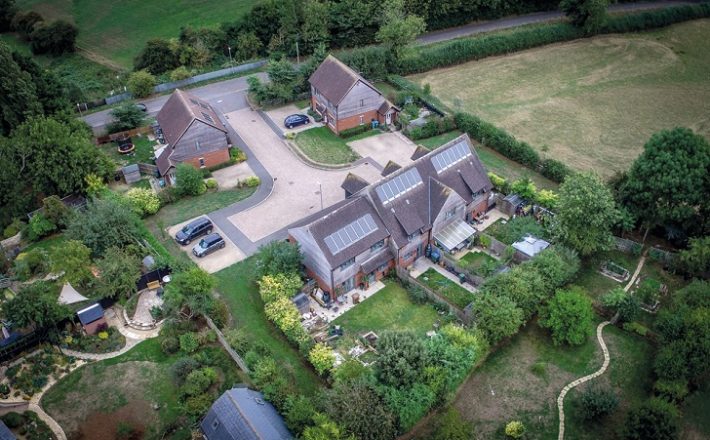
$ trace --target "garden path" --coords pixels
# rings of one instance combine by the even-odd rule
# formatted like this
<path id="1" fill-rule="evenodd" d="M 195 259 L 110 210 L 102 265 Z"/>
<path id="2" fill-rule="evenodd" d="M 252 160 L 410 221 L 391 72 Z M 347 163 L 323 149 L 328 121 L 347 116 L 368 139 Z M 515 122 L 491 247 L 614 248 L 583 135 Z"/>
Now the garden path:
<path id="1" fill-rule="evenodd" d="M 557 400 L 559 415 L 559 429 L 558 440 L 564 440 L 564 399 L 567 393 L 573 388 L 597 377 L 604 373 L 607 369 L 610 362 L 610 358 L 608 349 L 603 339 L 602 334 L 603 328 L 612 322 L 606 321 L 599 324 L 596 331 L 598 341 L 602 349 L 604 358 L 603 364 L 599 370 L 591 374 L 575 380 L 565 386 L 562 390 Z"/>
<path id="2" fill-rule="evenodd" d="M 635 282 L 641 270 L 642 269 L 646 259 L 648 251 L 648 249 L 646 249 L 643 253 L 639 261 L 636 269 L 628 283 L 624 288 L 624 292 L 628 292 Z"/>

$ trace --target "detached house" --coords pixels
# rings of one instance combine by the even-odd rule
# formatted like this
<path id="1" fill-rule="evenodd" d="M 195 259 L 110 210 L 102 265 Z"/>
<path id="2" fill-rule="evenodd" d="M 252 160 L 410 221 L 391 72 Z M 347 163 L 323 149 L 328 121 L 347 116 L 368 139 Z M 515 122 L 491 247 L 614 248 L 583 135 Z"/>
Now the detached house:
<path id="1" fill-rule="evenodd" d="M 311 89 L 311 109 L 321 115 L 325 124 L 337 134 L 341 131 L 370 123 L 374 120 L 378 121 L 380 125 L 388 125 L 396 121 L 399 109 L 392 104 L 370 83 L 349 67 L 330 54 L 309 78 Z"/>
<path id="2" fill-rule="evenodd" d="M 434 244 L 448 252 L 462 247 L 476 232 L 468 223 L 487 211 L 492 185 L 467 135 L 462 135 L 434 151 L 424 154 L 419 149 L 413 156 L 413 164 L 397 169 L 371 185 L 353 185 L 353 175 L 347 178 L 349 198 L 324 211 L 321 217 L 306 225 L 288 230 L 290 240 L 298 242 L 302 250 L 307 274 L 316 280 L 323 290 L 338 295 L 358 287 L 366 287 L 382 277 L 395 266 L 406 267 L 425 254 L 427 245 Z"/>
<path id="3" fill-rule="evenodd" d="M 176 165 L 182 163 L 188 163 L 197 168 L 211 167 L 220 164 L 229 160 L 229 140 L 227 134 L 227 130 L 220 120 L 214 109 L 205 101 L 178 89 L 174 91 L 157 116 L 157 120 L 163 132 L 167 145 L 156 153 L 156 164 L 161 176 L 165 177 L 169 183 L 174 183 L 174 173 Z"/>

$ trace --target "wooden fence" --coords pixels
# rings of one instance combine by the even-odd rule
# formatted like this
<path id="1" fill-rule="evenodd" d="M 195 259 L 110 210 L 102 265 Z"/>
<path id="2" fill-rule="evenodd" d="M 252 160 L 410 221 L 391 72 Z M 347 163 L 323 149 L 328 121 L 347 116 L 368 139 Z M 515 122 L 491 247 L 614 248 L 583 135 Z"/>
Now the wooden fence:
<path id="1" fill-rule="evenodd" d="M 467 281 L 468 282 L 475 287 L 481 286 L 485 280 L 484 278 L 476 274 L 461 266 L 457 260 L 453 258 L 444 251 L 440 249 L 439 251 L 443 260 L 448 267 L 452 267 L 455 271 L 459 273 L 463 273 Z"/>
<path id="2" fill-rule="evenodd" d="M 415 278 L 411 276 L 407 270 L 397 266 L 396 270 L 397 276 L 406 283 L 412 284 L 422 289 L 430 300 L 448 307 L 450 312 L 467 325 L 468 325 L 472 322 L 471 307 L 468 306 L 463 310 L 450 302 L 445 298 L 432 290 L 428 287 L 420 282 Z"/>
<path id="3" fill-rule="evenodd" d="M 230 345 L 227 341 L 223 334 L 219 329 L 214 323 L 211 318 L 205 315 L 205 318 L 209 327 L 216 333 L 219 342 L 242 371 L 248 374 L 250 372 L 245 361 L 241 357 Z"/>
<path id="4" fill-rule="evenodd" d="M 111 134 L 96 137 L 96 144 L 99 145 L 115 141 L 122 138 L 129 137 L 137 136 L 139 134 L 145 134 L 152 133 L 152 127 L 148 126 L 144 126 L 129 130 Z"/>

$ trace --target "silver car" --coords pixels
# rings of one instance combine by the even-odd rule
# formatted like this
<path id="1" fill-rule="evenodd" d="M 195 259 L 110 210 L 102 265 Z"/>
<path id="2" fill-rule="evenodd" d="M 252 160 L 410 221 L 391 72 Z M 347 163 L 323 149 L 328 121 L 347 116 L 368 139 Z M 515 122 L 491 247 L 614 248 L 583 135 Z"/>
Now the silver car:
<path id="1" fill-rule="evenodd" d="M 217 233 L 213 233 L 206 236 L 197 244 L 193 247 L 192 252 L 195 256 L 199 257 L 203 257 L 212 253 L 219 249 L 223 249 L 225 246 L 225 242 L 223 238 Z"/>

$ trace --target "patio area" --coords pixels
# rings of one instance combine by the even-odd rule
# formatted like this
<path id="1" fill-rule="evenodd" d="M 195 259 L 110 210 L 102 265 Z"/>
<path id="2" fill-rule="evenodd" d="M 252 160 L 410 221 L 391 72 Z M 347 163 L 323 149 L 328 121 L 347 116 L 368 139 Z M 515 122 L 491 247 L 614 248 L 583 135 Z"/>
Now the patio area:
<path id="1" fill-rule="evenodd" d="M 384 288 L 385 284 L 380 281 L 378 281 L 365 290 L 355 289 L 341 296 L 333 302 L 329 309 L 322 306 L 311 297 L 310 302 L 312 312 L 303 316 L 307 320 L 320 319 L 327 323 L 331 322 L 348 311 L 359 305 L 352 302 L 353 294 L 359 294 L 359 304 L 371 297 Z"/>
<path id="2" fill-rule="evenodd" d="M 417 278 L 431 268 L 454 283 L 473 293 L 477 292 L 476 288 L 468 282 L 460 283 L 459 278 L 439 265 L 435 264 L 427 258 L 422 257 L 414 261 L 410 274 L 413 278 Z"/>
<path id="3" fill-rule="evenodd" d="M 473 225 L 477 231 L 482 232 L 490 226 L 500 219 L 508 220 L 510 216 L 495 208 L 490 211 L 486 213 L 482 221 L 482 223 Z"/>

